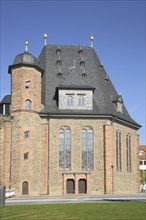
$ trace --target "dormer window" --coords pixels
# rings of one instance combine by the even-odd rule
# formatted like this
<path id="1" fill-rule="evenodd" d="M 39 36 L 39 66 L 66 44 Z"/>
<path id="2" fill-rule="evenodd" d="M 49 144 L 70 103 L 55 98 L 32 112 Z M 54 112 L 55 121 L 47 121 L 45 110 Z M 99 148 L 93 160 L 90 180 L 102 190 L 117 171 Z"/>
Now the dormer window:
<path id="1" fill-rule="evenodd" d="M 73 95 L 67 95 L 67 106 L 73 106 Z"/>
<path id="2" fill-rule="evenodd" d="M 57 56 L 58 55 L 61 55 L 61 50 L 58 48 L 56 51 Z"/>
<path id="3" fill-rule="evenodd" d="M 57 73 L 57 78 L 62 78 L 62 73 L 60 72 Z"/>
<path id="4" fill-rule="evenodd" d="M 83 78 L 87 78 L 87 74 L 84 72 L 82 75 Z"/>
<path id="5" fill-rule="evenodd" d="M 81 57 L 83 54 L 83 50 L 81 48 L 78 52 L 78 53 Z"/>
<path id="6" fill-rule="evenodd" d="M 117 112 L 123 113 L 123 100 L 121 95 L 118 95 L 114 101 L 113 102 L 116 108 Z"/>
<path id="7" fill-rule="evenodd" d="M 85 104 L 85 95 L 81 95 L 83 94 L 79 95 L 78 96 L 78 106 L 84 106 Z"/>
<path id="8" fill-rule="evenodd" d="M 30 81 L 25 81 L 25 88 L 28 88 L 26 89 L 30 88 Z"/>
<path id="9" fill-rule="evenodd" d="M 83 66 L 81 67 L 85 66 L 85 62 L 83 60 L 80 62 L 80 66 Z"/>
<path id="10" fill-rule="evenodd" d="M 56 62 L 58 66 L 62 66 L 62 61 L 61 60 L 57 60 L 57 62 Z"/>
<path id="11" fill-rule="evenodd" d="M 122 113 L 123 112 L 122 107 L 123 109 L 123 106 L 121 102 L 117 101 L 116 105 L 117 111 Z"/>
<path id="12" fill-rule="evenodd" d="M 106 82 L 110 81 L 109 80 L 109 78 L 106 74 L 105 81 Z"/>

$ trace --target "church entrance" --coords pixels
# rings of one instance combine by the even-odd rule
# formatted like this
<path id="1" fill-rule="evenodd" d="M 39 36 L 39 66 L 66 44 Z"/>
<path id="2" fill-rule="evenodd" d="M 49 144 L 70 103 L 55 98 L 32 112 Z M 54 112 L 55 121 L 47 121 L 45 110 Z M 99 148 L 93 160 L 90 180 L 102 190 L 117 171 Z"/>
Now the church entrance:
<path id="1" fill-rule="evenodd" d="M 79 193 L 87 193 L 87 184 L 86 179 L 79 179 L 78 183 Z"/>
<path id="2" fill-rule="evenodd" d="M 67 194 L 74 194 L 75 192 L 75 181 L 72 179 L 67 179 L 66 184 L 66 190 Z"/>

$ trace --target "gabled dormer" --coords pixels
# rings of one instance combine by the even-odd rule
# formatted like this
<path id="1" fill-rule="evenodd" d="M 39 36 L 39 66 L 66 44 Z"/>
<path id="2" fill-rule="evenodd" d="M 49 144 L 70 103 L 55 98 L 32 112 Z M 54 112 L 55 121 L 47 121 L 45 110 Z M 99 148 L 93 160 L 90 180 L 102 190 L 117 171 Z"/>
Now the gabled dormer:
<path id="1" fill-rule="evenodd" d="M 93 110 L 93 96 L 94 88 L 90 86 L 85 77 L 83 77 L 82 71 L 78 68 L 73 68 L 63 83 L 58 87 L 57 86 L 58 93 L 58 97 L 59 109 L 76 110 Z"/>
<path id="2" fill-rule="evenodd" d="M 113 101 L 114 104 L 117 111 L 118 112 L 123 113 L 123 100 L 121 95 L 118 95 Z"/>

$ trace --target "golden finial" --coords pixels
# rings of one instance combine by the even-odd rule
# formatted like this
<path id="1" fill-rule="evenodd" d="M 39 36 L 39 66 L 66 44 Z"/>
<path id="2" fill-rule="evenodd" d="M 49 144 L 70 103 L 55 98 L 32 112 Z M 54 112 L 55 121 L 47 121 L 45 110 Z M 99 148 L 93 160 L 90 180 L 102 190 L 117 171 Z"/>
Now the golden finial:
<path id="1" fill-rule="evenodd" d="M 90 37 L 90 47 L 93 47 L 94 37 L 92 34 Z"/>
<path id="2" fill-rule="evenodd" d="M 47 45 L 47 38 L 48 36 L 45 32 L 44 37 L 44 45 Z"/>
<path id="3" fill-rule="evenodd" d="M 27 40 L 25 43 L 25 51 L 28 52 L 28 46 L 29 42 Z"/>

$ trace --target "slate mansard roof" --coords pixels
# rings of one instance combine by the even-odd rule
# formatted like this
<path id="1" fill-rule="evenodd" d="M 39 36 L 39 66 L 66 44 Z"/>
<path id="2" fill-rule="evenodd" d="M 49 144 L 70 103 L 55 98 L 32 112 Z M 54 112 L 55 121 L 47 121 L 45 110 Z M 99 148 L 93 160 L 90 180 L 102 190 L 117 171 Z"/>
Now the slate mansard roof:
<path id="1" fill-rule="evenodd" d="M 42 113 L 56 114 L 60 114 L 65 115 L 65 114 L 72 115 L 77 115 L 110 116 L 115 117 L 129 123 L 131 123 L 138 127 L 140 127 L 130 116 L 123 103 L 123 112 L 121 113 L 116 110 L 114 103 L 115 100 L 119 100 L 119 96 L 111 81 L 103 67 L 93 48 L 88 46 L 82 46 L 82 49 L 80 46 L 52 45 L 46 45 L 43 49 L 40 55 L 39 60 L 41 64 L 44 71 L 42 86 L 43 93 L 42 94 L 42 100 L 45 107 L 42 111 Z M 79 88 L 94 89 L 93 94 L 93 110 L 59 110 L 57 100 L 57 93 L 56 88 L 66 88 L 75 89 Z M 57 77 L 59 72 L 62 77 Z M 59 49 L 59 55 L 57 54 Z M 121 97 L 122 103 L 123 101 Z"/>
<path id="2" fill-rule="evenodd" d="M 11 69 L 16 67 L 20 65 L 25 65 L 32 66 L 39 69 L 43 73 L 42 78 L 42 103 L 45 107 L 41 110 L 40 114 L 62 116 L 72 116 L 76 117 L 77 115 L 81 117 L 109 117 L 129 123 L 137 129 L 142 127 L 134 121 L 130 116 L 124 105 L 122 97 L 118 94 L 105 70 L 95 52 L 93 48 L 88 46 L 71 46 L 63 45 L 45 45 L 38 59 L 29 53 L 25 51 L 23 54 L 17 55 L 14 61 L 13 65 L 9 66 L 9 73 L 11 73 Z M 80 89 L 93 90 L 93 110 L 76 110 L 58 109 L 58 89 Z M 123 109 L 122 113 L 117 111 L 115 104 L 116 100 L 123 104 Z"/>

